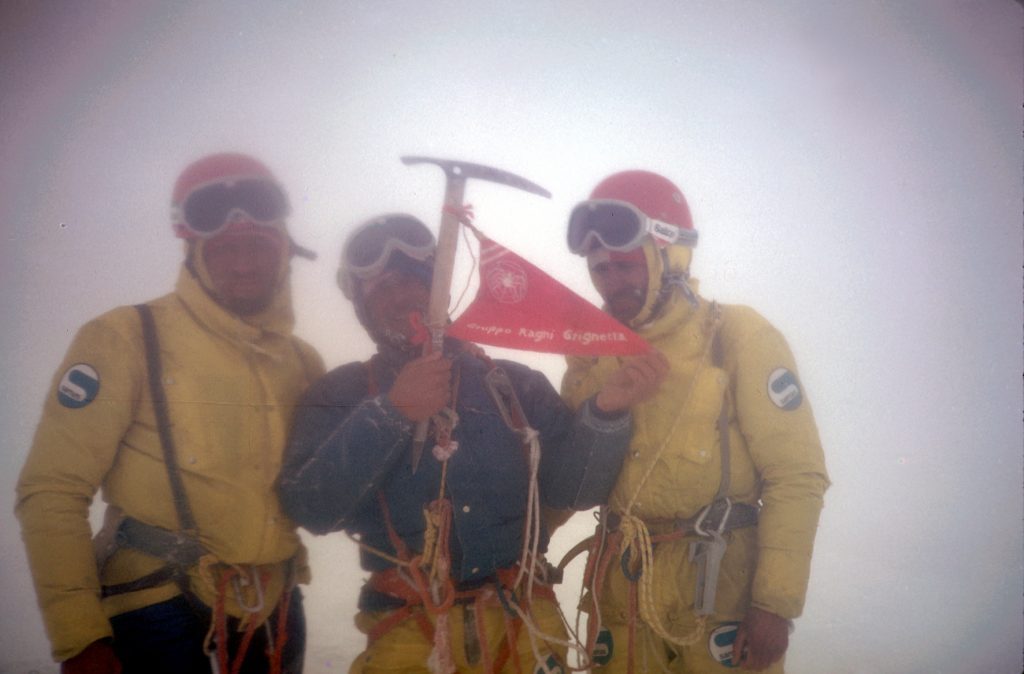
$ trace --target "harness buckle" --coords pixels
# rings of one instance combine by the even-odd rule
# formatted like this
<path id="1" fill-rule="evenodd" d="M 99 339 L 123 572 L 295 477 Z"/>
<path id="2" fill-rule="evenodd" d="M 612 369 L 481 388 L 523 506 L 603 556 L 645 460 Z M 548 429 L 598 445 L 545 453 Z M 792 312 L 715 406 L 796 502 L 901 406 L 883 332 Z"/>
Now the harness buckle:
<path id="1" fill-rule="evenodd" d="M 544 559 L 541 573 L 541 577 L 543 581 L 549 584 L 559 584 L 563 582 L 564 572 L 563 568 L 560 567 L 553 564 L 546 559 Z"/>
<path id="2" fill-rule="evenodd" d="M 733 505 L 730 497 L 722 497 L 705 506 L 698 515 L 693 524 L 693 530 L 699 536 L 705 538 L 720 537 L 726 529 Z"/>

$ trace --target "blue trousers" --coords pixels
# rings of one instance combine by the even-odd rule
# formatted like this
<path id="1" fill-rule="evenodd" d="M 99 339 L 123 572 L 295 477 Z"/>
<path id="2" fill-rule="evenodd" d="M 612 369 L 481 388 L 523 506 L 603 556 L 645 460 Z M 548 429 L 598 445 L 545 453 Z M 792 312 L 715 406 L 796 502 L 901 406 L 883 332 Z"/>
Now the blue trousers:
<path id="1" fill-rule="evenodd" d="M 114 649 L 123 666 L 123 674 L 213 674 L 209 657 L 203 653 L 203 642 L 209 628 L 212 617 L 211 609 L 195 599 L 180 595 L 170 600 L 118 615 L 111 619 L 114 632 Z M 296 587 L 291 598 L 286 628 L 287 636 L 282 662 L 282 671 L 286 674 L 302 674 L 305 646 L 305 623 L 301 592 Z M 269 661 L 266 655 L 267 643 L 266 630 L 261 627 L 255 632 L 241 669 L 242 674 L 268 674 Z M 228 617 L 229 652 L 232 662 L 243 635 L 237 631 L 238 620 Z M 269 620 L 271 634 L 277 636 L 276 611 Z"/>

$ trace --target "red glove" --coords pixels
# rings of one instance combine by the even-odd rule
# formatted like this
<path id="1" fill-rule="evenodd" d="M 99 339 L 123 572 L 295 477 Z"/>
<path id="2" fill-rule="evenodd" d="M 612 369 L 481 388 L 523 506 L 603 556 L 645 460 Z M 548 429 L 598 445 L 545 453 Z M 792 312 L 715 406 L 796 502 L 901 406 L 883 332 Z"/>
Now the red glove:
<path id="1" fill-rule="evenodd" d="M 115 653 L 108 639 L 102 639 L 93 642 L 77 655 L 61 663 L 61 674 L 121 674 L 122 666 Z"/>
<path id="2" fill-rule="evenodd" d="M 789 621 L 766 610 L 750 607 L 737 632 L 733 647 L 734 651 L 733 662 L 738 664 L 743 669 L 758 671 L 765 669 L 780 659 L 788 648 Z"/>

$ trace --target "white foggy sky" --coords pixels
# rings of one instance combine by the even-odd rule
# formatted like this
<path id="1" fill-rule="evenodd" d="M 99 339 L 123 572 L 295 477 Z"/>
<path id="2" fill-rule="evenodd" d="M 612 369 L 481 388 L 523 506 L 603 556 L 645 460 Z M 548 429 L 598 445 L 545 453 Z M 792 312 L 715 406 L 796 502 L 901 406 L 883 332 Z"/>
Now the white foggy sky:
<path id="1" fill-rule="evenodd" d="M 791 673 L 1020 672 L 1022 644 L 1021 219 L 1022 9 L 1010 0 L 879 2 L 608 2 L 36 3 L 18 0 L 0 6 L 0 302 L 3 380 L 0 536 L 0 672 L 46 671 L 48 653 L 11 507 L 15 483 L 53 374 L 77 327 L 110 307 L 148 300 L 171 290 L 183 250 L 167 224 L 171 186 L 182 166 L 206 152 L 239 148 L 266 159 L 292 194 L 294 238 L 321 253 L 319 261 L 293 263 L 297 333 L 318 347 L 330 367 L 369 355 L 370 346 L 333 282 L 341 241 L 355 222 L 380 211 L 409 210 L 436 228 L 443 186 L 439 170 L 401 165 L 402 154 L 425 154 L 482 162 L 520 173 L 555 193 L 550 201 L 501 187 L 470 183 L 467 195 L 482 229 L 588 298 L 596 299 L 581 261 L 564 250 L 565 221 L 571 207 L 610 171 L 642 167 L 665 173 L 687 193 L 701 237 L 694 265 L 704 296 L 754 306 L 787 334 L 816 414 L 834 486 L 826 496 L 805 615 L 798 621 L 786 667 Z M 336 537 L 312 541 L 315 582 L 308 590 L 311 674 L 344 670 L 361 643 L 350 623 L 360 577 L 351 546 Z M 561 358 L 517 353 L 512 356 L 543 370 L 558 385 Z M 583 517 L 554 541 L 563 550 L 590 527 Z"/>

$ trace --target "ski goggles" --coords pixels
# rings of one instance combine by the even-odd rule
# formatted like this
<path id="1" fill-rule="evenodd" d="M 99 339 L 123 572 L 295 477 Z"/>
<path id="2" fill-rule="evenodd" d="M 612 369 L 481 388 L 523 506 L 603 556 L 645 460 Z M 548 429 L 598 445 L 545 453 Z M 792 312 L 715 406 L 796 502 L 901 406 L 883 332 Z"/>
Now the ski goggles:
<path id="1" fill-rule="evenodd" d="M 380 274 L 387 266 L 393 253 L 400 252 L 416 261 L 425 262 L 434 254 L 436 247 L 434 236 L 419 220 L 407 215 L 396 214 L 378 217 L 365 224 L 353 233 L 345 245 L 342 258 L 343 270 L 359 278 L 366 279 Z"/>
<path id="2" fill-rule="evenodd" d="M 192 190 L 180 204 L 172 207 L 173 222 L 181 229 L 183 238 L 208 238 L 221 233 L 240 215 L 246 216 L 258 225 L 272 225 L 282 221 L 289 213 L 289 204 L 285 193 L 275 182 L 262 178 L 242 178 L 204 184 Z"/>
<path id="3" fill-rule="evenodd" d="M 595 247 L 603 247 L 614 251 L 625 252 L 642 245 L 645 236 L 650 235 L 660 247 L 676 243 L 691 247 L 696 245 L 699 236 L 695 230 L 683 228 L 649 217 L 632 204 L 625 201 L 598 199 L 580 202 L 571 212 L 567 236 L 570 251 L 579 255 L 585 255 Z"/>

